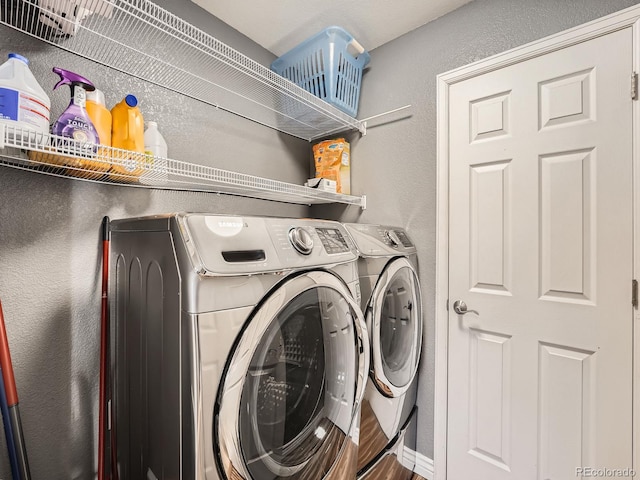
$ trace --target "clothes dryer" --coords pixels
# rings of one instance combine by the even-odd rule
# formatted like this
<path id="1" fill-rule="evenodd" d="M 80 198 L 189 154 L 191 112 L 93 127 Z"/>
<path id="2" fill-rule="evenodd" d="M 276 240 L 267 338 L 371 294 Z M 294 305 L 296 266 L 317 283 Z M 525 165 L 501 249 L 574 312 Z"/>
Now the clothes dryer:
<path id="1" fill-rule="evenodd" d="M 358 302 L 357 252 L 344 227 L 337 222 L 198 214 L 176 214 L 111 222 L 112 273 L 111 286 L 115 349 L 115 428 L 120 479 L 244 480 L 309 480 L 355 478 L 360 405 L 366 381 L 369 347 L 368 336 Z"/>
<path id="2" fill-rule="evenodd" d="M 369 377 L 362 406 L 358 468 L 360 477 L 385 478 L 382 473 L 373 474 L 389 463 L 378 461 L 396 447 L 402 434 L 402 446 L 415 450 L 415 435 L 403 436 L 401 431 L 414 431 L 417 381 L 416 376 L 421 353 L 422 337 L 422 309 L 420 287 L 417 272 L 417 255 L 416 248 L 403 229 L 396 227 L 361 224 L 347 224 L 346 227 L 357 247 L 360 258 L 358 263 L 361 293 L 361 303 L 370 335 L 371 347 L 371 359 Z"/>

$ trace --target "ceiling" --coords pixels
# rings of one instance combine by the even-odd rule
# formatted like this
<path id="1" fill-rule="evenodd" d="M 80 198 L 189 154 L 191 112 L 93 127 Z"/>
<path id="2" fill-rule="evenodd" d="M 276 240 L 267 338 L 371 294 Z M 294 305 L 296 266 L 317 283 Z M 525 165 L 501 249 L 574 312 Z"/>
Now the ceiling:
<path id="1" fill-rule="evenodd" d="M 191 0 L 277 56 L 281 55 L 316 33 L 331 25 L 337 25 L 348 31 L 365 49 L 369 51 L 425 24 L 469 2 L 471 0 L 325 0 L 321 1 L 299 0 Z"/>

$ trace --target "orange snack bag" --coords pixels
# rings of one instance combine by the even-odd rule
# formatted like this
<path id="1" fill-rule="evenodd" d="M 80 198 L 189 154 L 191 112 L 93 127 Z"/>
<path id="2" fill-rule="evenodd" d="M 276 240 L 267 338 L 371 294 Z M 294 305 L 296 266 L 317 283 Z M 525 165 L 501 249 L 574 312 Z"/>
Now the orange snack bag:
<path id="1" fill-rule="evenodd" d="M 350 144 L 343 138 L 322 141 L 313 146 L 313 150 L 316 178 L 326 178 L 337 182 L 337 193 L 350 194 L 351 190 L 350 185 Z"/>

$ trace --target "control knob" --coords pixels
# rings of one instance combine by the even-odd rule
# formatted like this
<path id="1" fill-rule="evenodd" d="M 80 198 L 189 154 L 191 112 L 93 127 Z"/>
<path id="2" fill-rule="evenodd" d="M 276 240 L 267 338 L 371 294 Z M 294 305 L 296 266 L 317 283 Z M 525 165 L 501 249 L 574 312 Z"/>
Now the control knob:
<path id="1" fill-rule="evenodd" d="M 397 247 L 398 246 L 402 243 L 397 233 L 393 230 L 389 230 L 385 231 L 385 236 L 389 241 L 393 247 Z"/>
<path id="2" fill-rule="evenodd" d="M 290 230 L 288 234 L 289 240 L 294 249 L 300 253 L 304 255 L 308 255 L 312 252 L 314 244 L 312 236 L 302 227 L 295 227 Z"/>

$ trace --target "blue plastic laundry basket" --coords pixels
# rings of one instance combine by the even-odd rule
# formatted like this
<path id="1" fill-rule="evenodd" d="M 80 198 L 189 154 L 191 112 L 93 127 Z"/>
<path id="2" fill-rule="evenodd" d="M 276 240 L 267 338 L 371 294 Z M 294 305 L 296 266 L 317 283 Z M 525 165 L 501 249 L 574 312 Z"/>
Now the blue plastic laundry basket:
<path id="1" fill-rule="evenodd" d="M 271 69 L 275 72 L 355 118 L 357 113 L 363 69 L 369 62 L 370 56 L 350 34 L 340 27 L 331 26 L 310 38 L 277 59 L 271 65 Z M 351 51 L 357 51 L 357 56 L 352 55 Z"/>

